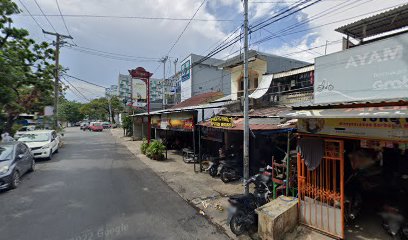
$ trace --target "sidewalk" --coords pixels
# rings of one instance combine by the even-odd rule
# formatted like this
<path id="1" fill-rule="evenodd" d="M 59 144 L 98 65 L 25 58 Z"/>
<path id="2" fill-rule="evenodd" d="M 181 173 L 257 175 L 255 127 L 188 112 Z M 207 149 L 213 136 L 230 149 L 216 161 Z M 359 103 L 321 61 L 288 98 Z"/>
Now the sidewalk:
<path id="1" fill-rule="evenodd" d="M 197 209 L 198 213 L 202 212 L 209 220 L 223 231 L 232 239 L 246 240 L 247 239 L 257 239 L 257 233 L 250 237 L 246 235 L 237 237 L 232 233 L 227 222 L 228 197 L 233 194 L 239 194 L 243 192 L 243 187 L 241 182 L 237 182 L 225 184 L 218 178 L 213 178 L 207 173 L 195 173 L 193 164 L 187 164 L 182 161 L 182 157 L 171 150 L 168 151 L 168 159 L 163 161 L 156 161 L 148 158 L 140 152 L 140 146 L 143 141 L 132 141 L 130 137 L 123 137 L 123 130 L 119 128 L 111 130 L 111 134 L 132 153 L 154 171 L 159 176 L 177 193 L 184 199 Z M 302 240 L 330 240 L 332 239 L 302 226 L 298 226 L 294 231 L 286 235 L 284 239 L 287 240 L 297 239 Z"/>
<path id="2" fill-rule="evenodd" d="M 228 196 L 235 194 L 239 194 L 243 192 L 243 187 L 241 182 L 237 182 L 225 184 L 218 178 L 213 178 L 207 173 L 195 173 L 193 164 L 187 164 L 182 161 L 182 157 L 171 150 L 168 151 L 168 159 L 163 161 L 156 161 L 148 158 L 140 152 L 140 146 L 143 141 L 131 141 L 131 137 L 123 137 L 123 133 L 122 129 L 112 129 L 111 132 L 113 136 L 117 138 L 119 142 L 127 147 L 134 155 L 148 166 L 166 182 L 172 189 L 193 206 L 202 214 L 207 217 L 210 221 L 222 229 L 227 235 L 233 239 L 251 239 L 247 236 L 241 236 L 238 238 L 231 232 L 227 220 Z"/>

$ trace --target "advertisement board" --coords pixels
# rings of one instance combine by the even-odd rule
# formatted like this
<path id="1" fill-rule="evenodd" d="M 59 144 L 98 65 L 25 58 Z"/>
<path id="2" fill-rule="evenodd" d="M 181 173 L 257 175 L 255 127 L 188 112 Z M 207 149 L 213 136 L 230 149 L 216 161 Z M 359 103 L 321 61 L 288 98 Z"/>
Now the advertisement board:
<path id="1" fill-rule="evenodd" d="M 180 82 L 181 88 L 181 101 L 183 101 L 187 99 L 192 97 L 192 76 L 191 61 L 191 57 L 187 57 L 181 64 L 181 84 Z"/>
<path id="2" fill-rule="evenodd" d="M 384 140 L 408 140 L 408 118 L 350 118 L 344 119 L 338 118 L 336 119 L 311 118 L 307 119 L 298 119 L 298 132 L 317 134 L 323 134 L 336 136 L 370 138 Z"/>
<path id="3" fill-rule="evenodd" d="M 180 113 L 166 114 L 160 115 L 162 116 L 154 115 L 151 118 L 151 126 L 154 128 L 172 130 L 189 131 L 193 131 L 194 127 L 194 121 L 193 114 L 189 113 L 181 112 Z"/>
<path id="4" fill-rule="evenodd" d="M 324 103 L 329 103 L 366 100 L 404 98 L 408 97 L 408 33 L 404 33 L 399 35 L 352 48 L 339 52 L 316 58 L 315 65 L 314 100 L 317 104 Z"/>
<path id="5" fill-rule="evenodd" d="M 132 79 L 132 98 L 135 106 L 135 103 L 137 107 L 144 107 L 147 103 L 147 93 L 146 82 L 142 80 L 138 79 Z"/>

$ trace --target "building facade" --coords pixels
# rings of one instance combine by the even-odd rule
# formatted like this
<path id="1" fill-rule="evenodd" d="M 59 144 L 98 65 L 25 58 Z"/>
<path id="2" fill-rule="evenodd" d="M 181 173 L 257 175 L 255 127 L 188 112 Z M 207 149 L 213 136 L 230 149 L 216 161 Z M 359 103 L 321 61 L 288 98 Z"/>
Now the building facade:
<path id="1" fill-rule="evenodd" d="M 219 91 L 224 93 L 225 95 L 229 95 L 231 90 L 230 83 L 230 73 L 218 68 L 218 65 L 222 63 L 222 60 L 211 58 L 202 61 L 204 57 L 199 55 L 191 54 L 181 62 L 181 71 L 179 83 L 180 87 L 180 101 L 183 101 L 194 96 L 202 93 Z M 177 90 L 177 83 L 176 88 Z"/>

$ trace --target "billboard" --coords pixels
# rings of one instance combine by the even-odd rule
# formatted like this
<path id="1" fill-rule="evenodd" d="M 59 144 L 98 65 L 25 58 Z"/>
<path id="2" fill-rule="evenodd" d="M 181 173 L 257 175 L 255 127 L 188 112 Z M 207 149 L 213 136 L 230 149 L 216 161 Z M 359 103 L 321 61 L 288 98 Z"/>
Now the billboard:
<path id="1" fill-rule="evenodd" d="M 181 63 L 181 101 L 183 101 L 187 99 L 192 97 L 192 71 L 191 60 L 191 56 L 187 58 Z"/>
<path id="2" fill-rule="evenodd" d="M 408 140 L 408 118 L 343 118 L 345 119 L 337 118 L 307 118 L 307 119 L 298 119 L 298 132 L 310 133 L 313 134 L 323 134 L 337 136 L 350 137 L 369 138 L 381 140 Z"/>
<path id="3" fill-rule="evenodd" d="M 140 107 L 144 107 L 147 103 L 147 92 L 146 85 L 145 81 L 138 79 L 132 79 L 132 97 L 134 105 L 135 106 Z"/>
<path id="4" fill-rule="evenodd" d="M 316 104 L 368 100 L 400 98 L 404 98 L 408 97 L 408 33 L 404 33 L 396 36 L 359 46 L 340 52 L 316 58 L 315 67 L 314 100 Z"/>

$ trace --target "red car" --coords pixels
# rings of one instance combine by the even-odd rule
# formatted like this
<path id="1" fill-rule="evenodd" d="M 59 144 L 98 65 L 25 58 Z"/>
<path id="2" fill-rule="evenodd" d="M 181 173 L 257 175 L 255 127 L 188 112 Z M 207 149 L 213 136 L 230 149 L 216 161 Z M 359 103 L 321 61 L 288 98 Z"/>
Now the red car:
<path id="1" fill-rule="evenodd" d="M 99 131 L 101 132 L 103 130 L 103 126 L 101 122 L 91 122 L 91 123 L 88 128 L 89 130 L 94 132 Z"/>

